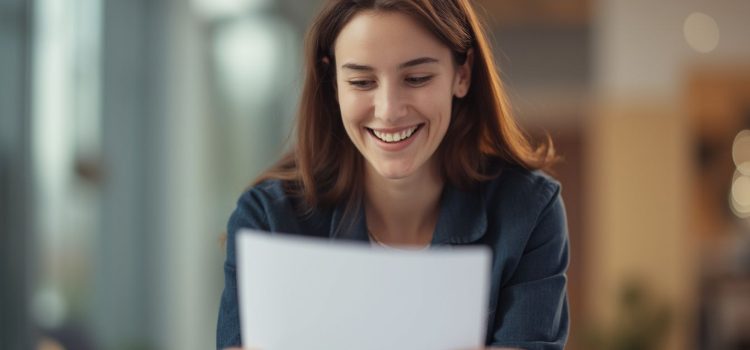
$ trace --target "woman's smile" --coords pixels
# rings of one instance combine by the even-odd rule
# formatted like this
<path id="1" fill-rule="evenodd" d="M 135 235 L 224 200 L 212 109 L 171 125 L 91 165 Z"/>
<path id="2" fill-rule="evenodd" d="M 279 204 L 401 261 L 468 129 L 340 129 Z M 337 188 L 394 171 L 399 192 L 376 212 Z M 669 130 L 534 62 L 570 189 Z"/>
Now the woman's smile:
<path id="1" fill-rule="evenodd" d="M 386 129 L 365 127 L 365 128 L 371 137 L 379 147 L 385 151 L 394 152 L 399 151 L 409 146 L 417 137 L 424 123 L 401 128 L 390 128 Z"/>

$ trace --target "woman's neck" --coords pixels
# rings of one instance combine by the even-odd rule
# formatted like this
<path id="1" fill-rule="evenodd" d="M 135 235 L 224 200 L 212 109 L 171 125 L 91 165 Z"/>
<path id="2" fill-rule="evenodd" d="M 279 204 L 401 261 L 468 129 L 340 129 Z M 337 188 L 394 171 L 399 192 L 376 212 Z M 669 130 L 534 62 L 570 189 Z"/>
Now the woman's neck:
<path id="1" fill-rule="evenodd" d="M 427 245 L 431 240 L 438 217 L 439 207 L 439 202 L 444 182 L 436 166 L 427 163 L 420 171 L 407 178 L 394 180 L 381 177 L 372 167 L 366 164 L 365 191 L 365 208 L 368 230 L 382 243 L 392 245 Z"/>

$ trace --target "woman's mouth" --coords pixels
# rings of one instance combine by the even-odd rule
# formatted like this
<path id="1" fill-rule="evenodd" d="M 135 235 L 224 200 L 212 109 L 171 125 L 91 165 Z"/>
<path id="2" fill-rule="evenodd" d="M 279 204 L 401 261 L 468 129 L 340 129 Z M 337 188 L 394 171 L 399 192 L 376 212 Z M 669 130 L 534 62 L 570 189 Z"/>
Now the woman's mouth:
<path id="1" fill-rule="evenodd" d="M 420 124 L 414 126 L 394 131 L 374 130 L 376 129 L 366 128 L 370 133 L 379 140 L 386 143 L 390 144 L 394 144 L 407 141 L 408 140 L 417 133 L 417 131 L 425 124 Z"/>

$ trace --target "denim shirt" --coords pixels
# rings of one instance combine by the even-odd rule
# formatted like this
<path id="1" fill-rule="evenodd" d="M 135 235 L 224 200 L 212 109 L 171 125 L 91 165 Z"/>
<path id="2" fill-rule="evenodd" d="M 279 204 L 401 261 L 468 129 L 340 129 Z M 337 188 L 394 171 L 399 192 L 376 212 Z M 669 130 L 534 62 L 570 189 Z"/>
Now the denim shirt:
<path id="1" fill-rule="evenodd" d="M 563 349 L 567 340 L 569 321 L 566 289 L 568 258 L 568 238 L 565 211 L 558 182 L 539 171 L 529 171 L 515 167 L 505 167 L 497 178 L 481 183 L 475 190 L 466 192 L 449 185 L 445 185 L 440 201 L 440 211 L 431 246 L 462 245 L 486 245 L 492 249 L 491 276 L 486 345 L 512 347 L 534 350 Z M 317 210 L 307 216 L 299 216 L 298 200 L 284 193 L 280 180 L 268 180 L 250 189 L 241 196 L 228 223 L 227 256 L 224 264 L 225 282 L 220 304 L 217 331 L 217 348 L 241 345 L 236 275 L 235 238 L 238 228 L 250 228 L 279 233 L 369 242 L 363 210 L 354 218 L 349 230 L 339 231 L 343 217 L 343 206 L 326 210 Z"/>

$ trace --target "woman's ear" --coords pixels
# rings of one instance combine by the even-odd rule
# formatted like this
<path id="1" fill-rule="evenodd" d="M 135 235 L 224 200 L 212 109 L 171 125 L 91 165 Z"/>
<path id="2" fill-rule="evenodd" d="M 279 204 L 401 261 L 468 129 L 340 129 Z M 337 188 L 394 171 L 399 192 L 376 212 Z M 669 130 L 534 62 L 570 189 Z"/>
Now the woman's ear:
<path id="1" fill-rule="evenodd" d="M 466 58 L 463 64 L 457 67 L 456 78 L 454 85 L 453 95 L 459 98 L 463 98 L 468 92 L 469 88 L 471 84 L 471 76 L 474 58 L 473 48 L 470 48 L 466 54 Z"/>

